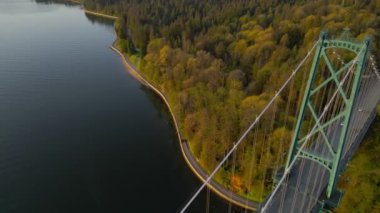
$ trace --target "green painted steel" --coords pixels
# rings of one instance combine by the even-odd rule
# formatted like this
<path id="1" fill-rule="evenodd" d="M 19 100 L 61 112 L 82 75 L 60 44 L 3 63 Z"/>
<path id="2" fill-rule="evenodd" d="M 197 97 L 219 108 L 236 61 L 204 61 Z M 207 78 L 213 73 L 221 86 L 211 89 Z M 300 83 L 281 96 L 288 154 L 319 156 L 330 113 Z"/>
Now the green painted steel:
<path id="1" fill-rule="evenodd" d="M 318 42 L 318 46 L 316 50 L 316 53 L 314 57 L 312 66 L 310 72 L 309 77 L 301 106 L 300 113 L 298 117 L 296 126 L 295 128 L 294 137 L 293 137 L 288 158 L 286 165 L 287 169 L 293 160 L 296 153 L 296 149 L 298 146 L 298 138 L 301 128 L 305 113 L 305 109 L 307 105 L 308 99 L 309 101 L 311 91 L 310 89 L 316 73 L 318 66 L 322 50 L 323 50 L 323 45 L 325 41 L 327 38 L 327 34 L 326 32 L 322 32 L 320 36 L 320 38 Z"/>
<path id="2" fill-rule="evenodd" d="M 338 172 L 339 164 L 347 136 L 350 121 L 352 113 L 353 107 L 360 83 L 370 45 L 370 40 L 366 39 L 364 43 L 356 43 L 347 38 L 333 39 L 327 39 L 327 33 L 322 32 L 320 36 L 319 42 L 310 71 L 309 76 L 297 121 L 286 165 L 287 169 L 295 157 L 307 159 L 311 160 L 325 167 L 329 173 L 329 180 L 326 191 L 327 197 L 330 197 L 334 189 L 339 176 Z M 339 114 L 322 123 L 318 119 L 318 115 L 311 100 L 311 96 L 322 90 L 331 82 L 333 82 L 339 93 L 338 93 L 344 102 L 344 108 Z M 299 156 L 296 156 L 298 149 L 306 140 L 307 136 L 300 138 L 300 131 L 305 118 L 306 111 L 310 112 L 313 119 L 316 123 L 317 127 L 309 136 L 319 133 L 323 139 L 324 144 L 326 145 L 330 153 L 330 157 L 326 158 L 315 153 L 310 153 L 304 150 L 301 151 Z M 340 82 L 339 76 L 353 66 L 354 60 L 346 63 L 339 69 L 335 70 L 326 52 L 329 48 L 338 49 L 342 49 L 354 53 L 357 59 L 356 66 L 351 88 L 348 94 L 345 93 Z M 343 119 L 341 126 L 342 129 L 338 139 L 338 146 L 334 149 L 331 142 L 327 136 L 324 129 L 339 119 Z M 322 60 L 326 65 L 331 76 L 318 85 L 313 85 L 315 78 L 319 74 L 318 67 Z"/>
<path id="3" fill-rule="evenodd" d="M 342 153 L 345 142 L 346 141 L 349 124 L 352 116 L 353 106 L 358 92 L 362 74 L 365 67 L 365 62 L 369 51 L 370 45 L 370 39 L 366 39 L 366 40 L 362 46 L 362 50 L 358 54 L 358 60 L 352 87 L 349 99 L 348 98 L 349 103 L 346 107 L 345 112 L 346 110 L 346 115 L 343 122 L 343 128 L 341 132 L 337 153 L 333 162 L 332 170 L 330 174 L 328 187 L 326 193 L 329 198 L 332 192 L 335 187 L 337 180 L 339 176 L 338 172 L 338 168 Z"/>

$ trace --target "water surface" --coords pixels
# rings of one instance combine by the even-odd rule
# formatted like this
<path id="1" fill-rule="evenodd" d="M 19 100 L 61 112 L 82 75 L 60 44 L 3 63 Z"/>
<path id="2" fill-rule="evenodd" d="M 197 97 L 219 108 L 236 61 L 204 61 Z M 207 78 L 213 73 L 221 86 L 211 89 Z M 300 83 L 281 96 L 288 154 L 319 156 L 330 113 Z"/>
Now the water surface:
<path id="1" fill-rule="evenodd" d="M 0 0 L 0 212 L 164 212 L 176 212 L 195 190 L 199 183 L 184 162 L 170 117 L 161 100 L 126 73 L 120 58 L 108 48 L 114 40 L 113 23 L 107 20 L 86 16 L 79 7 L 59 4 L 42 4 L 27 0 Z M 211 212 L 226 212 L 226 205 L 213 195 L 211 201 Z M 204 192 L 188 212 L 204 212 L 206 199 Z"/>

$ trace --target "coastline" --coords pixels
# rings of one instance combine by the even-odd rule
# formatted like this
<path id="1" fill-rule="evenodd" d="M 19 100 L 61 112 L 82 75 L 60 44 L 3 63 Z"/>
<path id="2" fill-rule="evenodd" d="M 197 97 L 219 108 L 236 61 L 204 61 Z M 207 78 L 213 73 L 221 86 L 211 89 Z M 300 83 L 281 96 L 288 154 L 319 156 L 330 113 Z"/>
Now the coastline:
<path id="1" fill-rule="evenodd" d="M 117 16 L 109 15 L 102 13 L 97 12 L 88 10 L 84 8 L 82 2 L 78 0 L 66 0 L 66 1 L 76 4 L 81 5 L 81 9 L 85 12 L 84 13 L 96 16 L 98 16 L 111 19 L 115 20 L 119 18 Z"/>
<path id="2" fill-rule="evenodd" d="M 122 60 L 127 72 L 134 77 L 138 81 L 152 90 L 162 99 L 169 110 L 176 129 L 177 136 L 179 141 L 182 154 L 188 166 L 193 172 L 202 182 L 206 182 L 207 174 L 204 170 L 200 171 L 195 168 L 197 163 L 198 165 L 197 167 L 201 169 L 198 163 L 194 157 L 191 153 L 187 142 L 183 140 L 179 130 L 178 122 L 171 107 L 164 94 L 146 80 L 140 73 L 137 69 L 130 61 L 127 56 L 120 51 L 116 46 L 115 48 L 115 41 L 110 48 L 119 55 Z M 212 179 L 211 182 L 207 184 L 210 189 L 215 193 L 224 199 L 234 204 L 243 208 L 255 211 L 259 208 L 259 203 L 252 201 L 248 201 L 244 198 L 234 193 L 232 194 L 225 192 L 228 192 L 224 187 L 217 183 Z"/>
<path id="3" fill-rule="evenodd" d="M 115 43 L 110 47 L 113 51 L 117 53 L 122 60 L 127 72 L 134 77 L 138 81 L 152 90 L 163 100 L 169 111 L 173 120 L 181 150 L 182 155 L 186 162 L 189 167 L 193 172 L 202 182 L 206 182 L 207 176 L 207 172 L 197 170 L 195 167 L 198 163 L 194 157 L 191 153 L 187 142 L 185 142 L 180 133 L 178 123 L 171 106 L 167 100 L 164 94 L 146 80 L 137 70 L 125 54 L 115 47 Z M 224 199 L 234 204 L 243 208 L 255 211 L 259 208 L 259 203 L 252 201 L 246 201 L 246 199 L 234 193 L 232 194 L 228 193 L 227 195 L 228 190 L 224 189 L 224 187 L 217 183 L 213 179 L 207 185 L 212 191 Z M 199 170 L 201 166 L 197 166 Z"/>
<path id="4" fill-rule="evenodd" d="M 111 19 L 115 20 L 119 18 L 116 16 L 108 15 L 92 11 L 87 10 L 83 8 L 84 13 L 88 14 L 102 17 Z"/>
<path id="5" fill-rule="evenodd" d="M 115 40 L 110 48 L 112 50 L 120 56 L 127 72 L 142 84 L 152 90 L 162 99 L 169 110 L 175 127 L 183 158 L 184 158 L 188 166 L 197 177 L 199 179 L 204 183 L 207 179 L 208 175 L 199 164 L 190 151 L 188 144 L 181 136 L 178 123 L 171 106 L 167 100 L 165 95 L 142 76 L 140 72 L 131 62 L 128 57 L 118 49 L 115 45 L 117 39 L 117 35 Z M 219 184 L 213 180 L 206 184 L 212 191 L 220 197 L 227 201 L 232 203 L 238 206 L 252 211 L 256 211 L 259 207 L 260 203 L 253 201 L 247 199 L 229 191 Z M 90 11 L 83 9 L 84 12 L 93 15 L 111 19 L 116 20 L 117 17 L 96 12 Z"/>
<path id="6" fill-rule="evenodd" d="M 78 0 L 69 0 L 70 2 L 78 4 L 80 4 L 82 3 Z"/>

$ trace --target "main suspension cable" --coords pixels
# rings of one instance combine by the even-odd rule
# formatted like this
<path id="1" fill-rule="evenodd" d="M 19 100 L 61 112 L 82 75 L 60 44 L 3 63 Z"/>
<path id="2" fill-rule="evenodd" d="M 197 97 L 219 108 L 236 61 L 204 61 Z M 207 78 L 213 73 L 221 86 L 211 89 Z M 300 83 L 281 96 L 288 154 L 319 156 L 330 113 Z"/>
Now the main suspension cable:
<path id="1" fill-rule="evenodd" d="M 182 210 L 179 212 L 184 213 L 190 205 L 200 193 L 207 185 L 213 177 L 215 175 L 225 162 L 237 148 L 256 124 L 258 123 L 260 119 L 263 115 L 270 107 L 280 94 L 285 88 L 309 57 L 319 42 L 320 41 L 316 41 L 313 46 L 307 54 L 294 70 L 290 76 L 266 106 L 254 121 L 248 128 L 231 149 L 217 166 L 214 170 L 208 177 L 201 186 L 186 204 L 182 209 Z"/>

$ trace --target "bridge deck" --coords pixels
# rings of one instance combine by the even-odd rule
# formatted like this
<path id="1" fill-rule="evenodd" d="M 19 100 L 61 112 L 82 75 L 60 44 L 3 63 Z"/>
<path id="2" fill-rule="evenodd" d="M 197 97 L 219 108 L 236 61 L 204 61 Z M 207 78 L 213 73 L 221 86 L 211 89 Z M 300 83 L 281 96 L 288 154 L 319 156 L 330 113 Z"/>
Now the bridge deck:
<path id="1" fill-rule="evenodd" d="M 311 160 L 299 159 L 288 176 L 288 181 L 280 187 L 279 191 L 276 194 L 266 212 L 273 212 L 298 213 L 311 212 L 314 206 L 318 204 L 319 197 L 324 196 L 325 191 L 328 181 L 329 175 L 327 169 Z M 349 160 L 353 155 L 368 129 L 375 116 L 374 110 L 375 110 L 380 98 L 380 82 L 377 78 L 373 77 L 368 79 L 368 84 L 369 86 L 367 90 L 360 89 L 357 97 L 362 97 L 361 101 L 355 104 L 353 113 L 349 127 L 348 135 L 348 139 L 345 144 L 341 162 L 338 169 L 340 173 L 345 169 Z M 338 137 L 341 131 L 340 120 L 338 120 L 330 126 L 328 131 L 326 131 L 329 138 L 332 141 L 335 151 L 338 143 Z M 318 147 L 314 147 L 316 151 L 326 156 L 326 149 L 322 149 L 323 145 Z M 322 142 L 322 138 L 316 140 L 316 144 Z"/>

